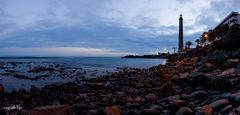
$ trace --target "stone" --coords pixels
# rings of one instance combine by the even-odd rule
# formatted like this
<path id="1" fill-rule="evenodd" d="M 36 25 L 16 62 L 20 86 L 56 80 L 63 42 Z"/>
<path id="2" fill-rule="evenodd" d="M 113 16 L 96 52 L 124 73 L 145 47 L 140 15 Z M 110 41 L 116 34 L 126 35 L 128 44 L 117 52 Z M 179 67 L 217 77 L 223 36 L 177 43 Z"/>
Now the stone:
<path id="1" fill-rule="evenodd" d="M 153 93 L 151 93 L 147 95 L 146 94 L 145 98 L 150 101 L 154 101 L 157 100 L 158 97 Z"/>
<path id="2" fill-rule="evenodd" d="M 104 108 L 104 113 L 105 111 L 106 115 L 121 115 L 121 109 L 117 106 L 113 105 L 115 106 L 111 106 Z"/>
<path id="3" fill-rule="evenodd" d="M 213 56 L 212 54 L 209 59 L 216 65 L 218 66 L 224 62 L 225 60 L 226 58 L 227 60 L 227 55 L 225 51 L 223 50 L 216 50 L 213 52 Z"/>
<path id="4" fill-rule="evenodd" d="M 88 113 L 91 115 L 98 115 L 99 112 L 97 110 L 91 109 L 93 110 L 88 110 Z"/>
<path id="5" fill-rule="evenodd" d="M 122 105 L 126 105 L 126 104 L 129 100 L 129 98 L 125 95 L 119 95 L 121 96 L 117 96 L 115 103 L 115 104 Z"/>
<path id="6" fill-rule="evenodd" d="M 225 68 L 235 68 L 239 63 L 239 59 L 228 59 L 224 64 Z"/>
<path id="7" fill-rule="evenodd" d="M 239 58 L 240 56 L 240 49 L 236 50 L 232 53 L 233 58 Z"/>
<path id="8" fill-rule="evenodd" d="M 190 83 L 192 86 L 196 86 L 203 85 L 208 79 L 203 73 L 199 72 L 194 72 L 190 75 L 189 79 Z"/>
<path id="9" fill-rule="evenodd" d="M 176 111 L 180 108 L 184 106 L 186 106 L 187 102 L 184 100 L 174 100 L 170 102 L 170 106 L 172 111 Z"/>
<path id="10" fill-rule="evenodd" d="M 213 71 L 215 68 L 214 64 L 212 64 L 208 62 L 205 63 L 201 66 L 199 67 L 198 71 L 201 72 L 208 72 L 208 73 Z"/>
<path id="11" fill-rule="evenodd" d="M 153 105 L 149 108 L 152 109 L 161 111 L 162 109 L 162 107 L 158 105 Z"/>
<path id="12" fill-rule="evenodd" d="M 189 77 L 189 72 L 184 72 L 186 73 L 181 73 L 179 76 L 180 79 L 184 79 Z"/>
<path id="13" fill-rule="evenodd" d="M 240 91 L 239 91 L 235 93 L 233 93 L 230 97 L 231 102 L 232 101 L 234 105 L 239 106 L 240 106 Z"/>
<path id="14" fill-rule="evenodd" d="M 231 105 L 229 105 L 225 107 L 219 112 L 223 113 L 226 113 L 232 110 L 233 106 Z"/>
<path id="15" fill-rule="evenodd" d="M 235 108 L 234 107 L 234 112 L 238 114 L 240 114 L 240 106 L 239 106 Z"/>
<path id="16" fill-rule="evenodd" d="M 206 88 L 209 89 L 220 91 L 229 91 L 233 90 L 233 86 L 230 80 L 225 77 L 218 77 L 214 78 L 206 82 L 205 85 Z"/>
<path id="17" fill-rule="evenodd" d="M 188 107 L 183 107 L 179 109 L 176 113 L 176 115 L 193 115 L 193 111 Z"/>
<path id="18" fill-rule="evenodd" d="M 38 107 L 31 109 L 33 110 L 23 110 L 21 113 L 21 114 L 26 115 L 71 115 L 70 109 L 68 105 L 49 105 L 47 106 Z"/>
<path id="19" fill-rule="evenodd" d="M 229 106 L 229 100 L 227 99 L 221 99 L 219 100 L 218 100 L 214 102 L 209 104 L 209 105 L 213 107 L 214 110 L 220 109 L 227 106 L 228 104 Z"/>
<path id="20" fill-rule="evenodd" d="M 163 84 L 162 85 L 160 88 L 160 90 L 163 94 L 168 95 L 169 95 L 176 92 L 176 90 L 175 85 L 171 82 L 169 81 Z"/>
<path id="21" fill-rule="evenodd" d="M 237 72 L 239 78 L 240 76 L 240 64 L 238 64 L 237 68 Z"/>
<path id="22" fill-rule="evenodd" d="M 212 106 L 208 105 L 206 105 L 202 107 L 198 109 L 198 110 L 195 115 L 212 115 L 213 114 L 213 110 Z"/>
<path id="23" fill-rule="evenodd" d="M 159 110 L 151 109 L 144 109 L 141 114 L 144 115 L 160 115 L 161 112 Z"/>
<path id="24" fill-rule="evenodd" d="M 196 91 L 188 95 L 189 100 L 190 99 L 194 99 L 192 98 L 197 99 L 202 98 L 206 96 L 207 96 L 208 93 L 206 91 L 200 90 L 201 91 Z"/>
<path id="25" fill-rule="evenodd" d="M 131 101 L 134 103 L 139 103 L 143 101 L 143 99 L 139 96 L 138 96 Z"/>
<path id="26" fill-rule="evenodd" d="M 236 76 L 237 75 L 237 71 L 236 68 L 232 68 L 228 69 L 222 72 L 221 74 L 217 75 L 218 76 Z"/>

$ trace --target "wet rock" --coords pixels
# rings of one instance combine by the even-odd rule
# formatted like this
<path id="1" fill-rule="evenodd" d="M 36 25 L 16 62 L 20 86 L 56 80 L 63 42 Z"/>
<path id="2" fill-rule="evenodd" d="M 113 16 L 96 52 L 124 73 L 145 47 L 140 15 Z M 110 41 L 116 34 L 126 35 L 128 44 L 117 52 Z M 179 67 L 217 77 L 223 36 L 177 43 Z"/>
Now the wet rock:
<path id="1" fill-rule="evenodd" d="M 176 115 L 193 115 L 193 111 L 188 107 L 183 107 L 179 109 L 176 113 Z"/>
<path id="2" fill-rule="evenodd" d="M 141 114 L 144 115 L 159 115 L 161 112 L 159 110 L 151 109 L 144 109 Z"/>
<path id="3" fill-rule="evenodd" d="M 228 105 L 229 105 L 229 103 L 228 99 L 221 99 L 219 100 L 218 100 L 210 104 L 210 106 L 212 106 L 214 110 L 220 109 Z"/>
<path id="4" fill-rule="evenodd" d="M 104 110 L 105 114 L 106 112 L 106 115 L 121 115 L 121 109 L 117 106 L 111 106 L 104 108 Z"/>
<path id="5" fill-rule="evenodd" d="M 212 115 L 213 111 L 213 110 L 212 106 L 208 105 L 206 105 L 198 109 L 198 112 L 197 110 L 196 115 Z"/>
<path id="6" fill-rule="evenodd" d="M 176 92 L 176 90 L 175 85 L 171 82 L 169 81 L 163 84 L 162 85 L 160 88 L 160 90 L 163 94 L 168 95 L 172 94 L 172 93 Z"/>

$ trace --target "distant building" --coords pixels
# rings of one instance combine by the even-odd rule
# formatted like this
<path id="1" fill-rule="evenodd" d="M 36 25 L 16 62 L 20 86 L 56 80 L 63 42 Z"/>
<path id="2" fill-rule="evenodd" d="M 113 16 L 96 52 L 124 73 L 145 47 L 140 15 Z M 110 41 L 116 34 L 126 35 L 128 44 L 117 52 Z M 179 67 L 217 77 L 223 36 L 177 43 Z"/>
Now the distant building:
<path id="1" fill-rule="evenodd" d="M 178 49 L 180 53 L 182 51 L 184 46 L 183 45 L 183 21 L 182 14 L 180 14 L 179 23 L 179 30 L 178 43 Z"/>

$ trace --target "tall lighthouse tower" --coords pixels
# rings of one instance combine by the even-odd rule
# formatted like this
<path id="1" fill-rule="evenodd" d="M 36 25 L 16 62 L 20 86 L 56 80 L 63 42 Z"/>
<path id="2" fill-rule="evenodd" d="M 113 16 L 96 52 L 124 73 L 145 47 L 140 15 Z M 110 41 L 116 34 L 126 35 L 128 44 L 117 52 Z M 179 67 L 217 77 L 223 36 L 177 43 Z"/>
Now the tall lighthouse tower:
<path id="1" fill-rule="evenodd" d="M 180 14 L 179 23 L 179 30 L 178 43 L 178 51 L 182 51 L 183 49 L 183 21 L 182 14 Z"/>

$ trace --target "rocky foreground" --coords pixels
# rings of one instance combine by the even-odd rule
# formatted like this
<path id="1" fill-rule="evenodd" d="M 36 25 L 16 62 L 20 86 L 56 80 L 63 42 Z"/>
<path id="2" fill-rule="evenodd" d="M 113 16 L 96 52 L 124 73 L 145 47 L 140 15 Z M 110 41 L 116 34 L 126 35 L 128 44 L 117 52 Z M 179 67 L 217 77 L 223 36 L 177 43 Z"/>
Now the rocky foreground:
<path id="1" fill-rule="evenodd" d="M 4 107 L 14 104 L 15 110 L 10 111 L 10 113 L 18 113 L 30 115 L 51 114 L 50 113 L 67 115 L 71 114 L 108 115 L 155 115 L 166 114 L 189 115 L 194 114 L 201 115 L 224 114 L 240 114 L 240 40 L 240 34 L 239 33 L 233 33 L 228 40 L 223 40 L 217 41 L 204 48 L 190 49 L 184 54 L 173 55 L 168 60 L 167 65 L 161 65 L 147 69 L 135 69 L 137 68 L 127 69 L 127 68 L 115 73 L 91 79 L 83 79 L 72 82 L 48 85 L 40 89 L 36 87 L 32 86 L 30 91 L 23 90 L 8 92 L 3 92 L 4 86 L 0 86 L 1 95 L 0 102 L 1 100 L 0 106 Z M 2 114 L 6 113 L 6 108 L 2 110 Z"/>

